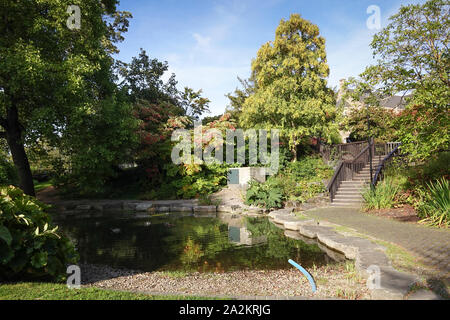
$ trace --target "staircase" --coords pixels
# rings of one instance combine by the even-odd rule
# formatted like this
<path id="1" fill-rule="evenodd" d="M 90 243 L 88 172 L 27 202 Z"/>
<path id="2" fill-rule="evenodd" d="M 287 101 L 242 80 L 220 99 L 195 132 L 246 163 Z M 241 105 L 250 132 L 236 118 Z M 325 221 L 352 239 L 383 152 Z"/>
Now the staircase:
<path id="1" fill-rule="evenodd" d="M 370 165 L 371 164 L 367 163 L 360 172 L 354 174 L 353 179 L 341 181 L 339 185 L 336 193 L 332 201 L 331 206 L 347 207 L 360 207 L 363 201 L 362 194 L 361 194 L 365 187 L 369 185 L 370 181 Z M 385 155 L 378 155 L 373 157 L 372 164 L 373 173 L 374 175 L 378 166 L 383 159 Z"/>

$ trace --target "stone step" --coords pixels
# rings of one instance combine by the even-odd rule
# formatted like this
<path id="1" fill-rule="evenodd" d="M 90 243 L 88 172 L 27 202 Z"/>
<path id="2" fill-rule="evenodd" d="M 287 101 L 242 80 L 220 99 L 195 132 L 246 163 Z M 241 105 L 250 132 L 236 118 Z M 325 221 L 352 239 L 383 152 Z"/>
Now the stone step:
<path id="1" fill-rule="evenodd" d="M 363 202 L 363 198 L 358 196 L 348 197 L 336 196 L 333 200 L 333 202 Z"/>
<path id="2" fill-rule="evenodd" d="M 360 199 L 335 199 L 337 198 L 333 199 L 333 203 L 347 203 L 351 204 L 356 203 L 362 203 L 362 198 Z"/>
<path id="3" fill-rule="evenodd" d="M 336 193 L 336 195 L 361 195 L 363 190 L 364 189 L 347 190 L 349 189 L 338 189 Z"/>
<path id="4" fill-rule="evenodd" d="M 361 181 L 355 180 L 347 183 L 341 183 L 341 186 L 340 184 L 339 189 L 342 188 L 349 188 L 347 187 L 354 188 L 363 188 L 365 185 L 364 181 L 360 180 Z"/>
<path id="5" fill-rule="evenodd" d="M 343 191 L 338 191 L 335 196 L 336 197 L 340 196 L 343 197 L 362 197 L 362 194 L 360 192 L 356 191 L 349 192 Z"/>
<path id="6" fill-rule="evenodd" d="M 336 207 L 346 207 L 359 208 L 361 207 L 361 203 L 345 203 L 333 202 L 332 201 L 331 206 Z"/>
<path id="7" fill-rule="evenodd" d="M 363 189 L 338 189 L 337 194 L 336 192 L 336 196 L 338 194 L 361 194 L 361 193 Z"/>
<path id="8" fill-rule="evenodd" d="M 342 185 L 353 184 L 358 183 L 363 184 L 362 182 L 360 183 L 361 182 L 356 182 L 352 180 L 344 180 L 346 181 L 342 181 L 341 184 Z"/>

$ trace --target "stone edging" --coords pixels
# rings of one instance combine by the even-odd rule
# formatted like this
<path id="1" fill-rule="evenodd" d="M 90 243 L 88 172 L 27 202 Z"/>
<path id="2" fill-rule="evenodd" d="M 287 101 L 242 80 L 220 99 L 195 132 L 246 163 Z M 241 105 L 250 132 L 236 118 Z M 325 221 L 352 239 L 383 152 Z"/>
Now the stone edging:
<path id="1" fill-rule="evenodd" d="M 345 236 L 335 231 L 330 225 L 321 224 L 313 219 L 304 220 L 300 220 L 292 213 L 292 209 L 279 209 L 268 214 L 273 222 L 283 227 L 288 232 L 285 232 L 286 236 L 295 238 L 292 232 L 297 233 L 302 236 L 311 239 L 315 239 L 321 243 L 334 250 L 341 252 L 348 259 L 355 260 L 356 269 L 364 279 L 368 279 L 370 275 L 367 269 L 371 266 L 378 266 L 380 270 L 380 288 L 370 290 L 372 299 L 385 299 L 394 300 L 404 299 L 412 284 L 420 280 L 412 275 L 395 270 L 392 266 L 390 261 L 386 255 L 382 246 L 378 245 L 367 239 L 350 236 Z"/>
<path id="2" fill-rule="evenodd" d="M 256 215 L 263 214 L 264 210 L 260 208 L 235 205 L 199 205 L 197 200 L 176 200 L 158 201 L 108 200 L 68 200 L 51 203 L 52 207 L 50 211 L 59 213 L 62 215 L 68 215 L 81 214 L 80 217 L 84 217 L 91 214 L 94 216 L 103 212 L 116 211 L 130 211 L 139 214 L 147 215 L 153 213 L 158 213 L 179 212 L 191 214 L 206 214 L 223 212 L 239 214 Z"/>

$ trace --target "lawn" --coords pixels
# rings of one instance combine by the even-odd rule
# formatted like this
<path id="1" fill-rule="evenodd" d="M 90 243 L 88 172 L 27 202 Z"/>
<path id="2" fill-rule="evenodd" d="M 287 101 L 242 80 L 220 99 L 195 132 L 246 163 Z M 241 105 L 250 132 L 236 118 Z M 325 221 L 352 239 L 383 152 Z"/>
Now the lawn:
<path id="1" fill-rule="evenodd" d="M 197 300 L 212 299 L 197 296 L 157 295 L 151 295 L 121 291 L 105 290 L 91 287 L 87 288 L 73 289 L 69 289 L 65 284 L 61 284 L 34 282 L 22 282 L 24 283 L 4 284 L 0 284 L 0 300 Z"/>

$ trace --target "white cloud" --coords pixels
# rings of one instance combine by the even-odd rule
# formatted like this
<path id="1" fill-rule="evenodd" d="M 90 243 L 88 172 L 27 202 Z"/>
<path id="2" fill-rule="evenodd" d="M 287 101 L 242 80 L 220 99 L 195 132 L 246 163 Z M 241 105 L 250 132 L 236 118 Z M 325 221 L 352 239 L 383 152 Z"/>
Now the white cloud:
<path id="1" fill-rule="evenodd" d="M 210 47 L 211 38 L 209 37 L 203 36 L 197 33 L 194 33 L 193 36 L 196 41 L 198 47 L 202 49 L 205 49 Z"/>

